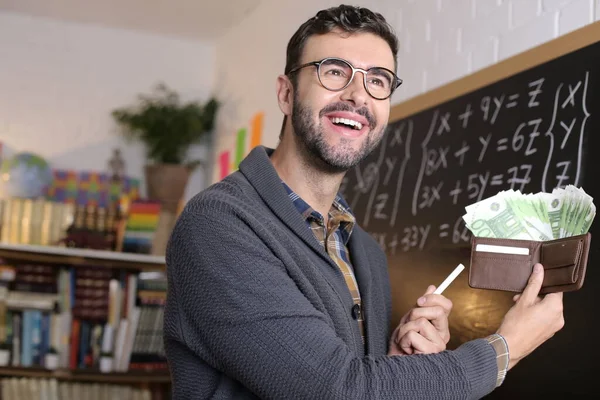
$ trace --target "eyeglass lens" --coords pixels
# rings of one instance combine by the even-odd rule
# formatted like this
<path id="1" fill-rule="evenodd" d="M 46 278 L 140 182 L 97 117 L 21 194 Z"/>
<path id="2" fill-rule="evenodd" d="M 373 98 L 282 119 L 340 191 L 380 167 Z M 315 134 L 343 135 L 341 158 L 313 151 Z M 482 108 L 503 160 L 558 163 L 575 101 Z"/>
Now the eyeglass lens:
<path id="1" fill-rule="evenodd" d="M 319 78 L 323 86 L 330 90 L 339 90 L 345 87 L 352 78 L 352 66 L 343 60 L 333 59 L 326 59 L 319 65 Z M 374 67 L 368 70 L 366 78 L 366 89 L 372 97 L 381 99 L 390 96 L 394 82 L 394 78 L 391 72 L 381 68 Z"/>

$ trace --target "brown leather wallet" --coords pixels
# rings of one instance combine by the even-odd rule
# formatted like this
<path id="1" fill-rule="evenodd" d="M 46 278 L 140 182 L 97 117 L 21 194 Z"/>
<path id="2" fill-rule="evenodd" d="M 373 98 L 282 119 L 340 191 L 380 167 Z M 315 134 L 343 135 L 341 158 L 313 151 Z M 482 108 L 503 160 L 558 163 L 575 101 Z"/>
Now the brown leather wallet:
<path id="1" fill-rule="evenodd" d="M 472 242 L 469 276 L 469 286 L 473 288 L 497 290 L 515 292 L 522 292 L 525 287 L 532 272 L 534 264 L 538 262 L 544 266 L 544 279 L 540 293 L 563 292 L 579 290 L 583 284 L 585 276 L 591 237 L 590 233 L 547 241 L 536 241 L 477 237 L 473 237 Z"/>

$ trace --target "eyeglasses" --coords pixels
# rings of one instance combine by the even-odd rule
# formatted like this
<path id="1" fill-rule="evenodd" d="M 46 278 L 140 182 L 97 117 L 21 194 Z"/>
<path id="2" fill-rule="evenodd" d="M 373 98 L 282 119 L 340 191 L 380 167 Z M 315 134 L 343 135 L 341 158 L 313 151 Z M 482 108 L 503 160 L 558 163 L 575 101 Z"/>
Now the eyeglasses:
<path id="1" fill-rule="evenodd" d="M 369 95 L 378 100 L 383 100 L 389 98 L 393 93 L 402 83 L 402 79 L 398 78 L 394 72 L 382 67 L 373 67 L 366 70 L 354 67 L 347 61 L 343 59 L 330 57 L 320 61 L 310 62 L 291 69 L 288 73 L 288 75 L 308 66 L 316 66 L 319 82 L 325 88 L 331 91 L 340 91 L 348 87 L 353 80 L 357 70 L 363 74 L 363 83 L 366 90 Z"/>

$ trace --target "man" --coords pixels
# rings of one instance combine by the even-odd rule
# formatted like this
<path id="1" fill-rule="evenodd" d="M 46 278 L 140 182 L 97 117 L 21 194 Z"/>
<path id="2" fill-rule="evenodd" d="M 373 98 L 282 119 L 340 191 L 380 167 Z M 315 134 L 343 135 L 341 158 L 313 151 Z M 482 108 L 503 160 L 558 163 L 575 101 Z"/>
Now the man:
<path id="1" fill-rule="evenodd" d="M 277 79 L 277 100 L 285 117 L 279 146 L 273 150 L 258 146 L 240 165 L 240 170 L 190 200 L 174 228 L 167 253 L 169 287 L 164 332 L 166 350 L 172 376 L 174 399 L 194 398 L 243 399 L 356 399 L 481 398 L 503 382 L 505 372 L 563 327 L 561 293 L 537 297 L 544 275 L 537 265 L 528 285 L 493 336 L 469 342 L 450 352 L 445 347 L 449 339 L 448 315 L 453 304 L 443 296 L 433 294 L 433 285 L 417 302 L 417 306 L 401 319 L 399 326 L 389 335 L 391 308 L 390 286 L 385 255 L 375 241 L 357 225 L 344 200 L 337 193 L 345 172 L 356 165 L 381 141 L 389 115 L 391 94 L 401 84 L 396 72 L 397 40 L 382 16 L 363 8 L 343 6 L 322 11 L 300 27 L 288 44 L 286 73 Z"/>

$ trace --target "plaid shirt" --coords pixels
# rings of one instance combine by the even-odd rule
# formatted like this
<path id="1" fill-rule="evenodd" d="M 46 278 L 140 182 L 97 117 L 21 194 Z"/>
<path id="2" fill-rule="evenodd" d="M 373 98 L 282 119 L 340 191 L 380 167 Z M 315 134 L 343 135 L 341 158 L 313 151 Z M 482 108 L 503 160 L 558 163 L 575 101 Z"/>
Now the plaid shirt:
<path id="1" fill-rule="evenodd" d="M 329 211 L 328 220 L 328 226 L 325 228 L 324 218 L 320 213 L 316 211 L 301 198 L 286 184 L 282 180 L 282 183 L 296 208 L 303 217 L 319 243 L 323 245 L 325 250 L 338 266 L 343 275 L 355 305 L 353 311 L 353 315 L 357 320 L 362 339 L 364 344 L 364 320 L 362 312 L 361 298 L 356 280 L 354 275 L 347 244 L 355 224 L 355 219 L 348 206 L 340 196 L 336 197 Z"/>

